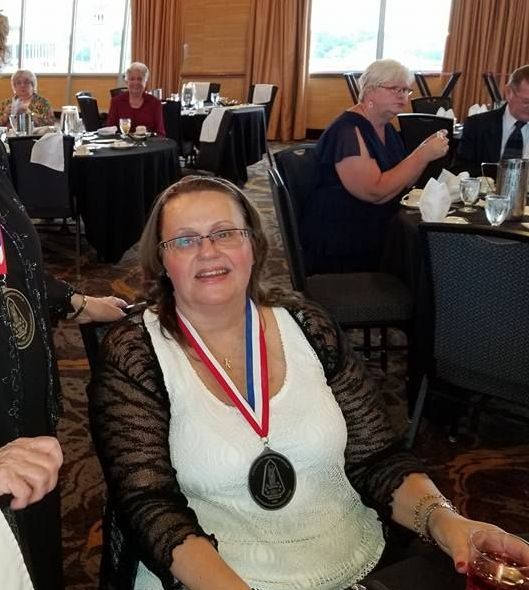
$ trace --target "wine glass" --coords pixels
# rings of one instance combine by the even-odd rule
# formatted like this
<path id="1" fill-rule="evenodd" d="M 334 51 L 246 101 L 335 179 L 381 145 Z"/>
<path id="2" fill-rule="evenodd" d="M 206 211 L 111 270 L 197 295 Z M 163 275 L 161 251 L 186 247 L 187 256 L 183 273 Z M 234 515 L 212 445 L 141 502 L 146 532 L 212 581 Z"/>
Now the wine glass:
<path id="1" fill-rule="evenodd" d="M 461 199 L 465 206 L 459 210 L 465 212 L 474 212 L 476 209 L 470 206 L 475 203 L 478 198 L 480 189 L 481 182 L 479 178 L 466 178 L 460 180 L 460 193 Z"/>
<path id="2" fill-rule="evenodd" d="M 485 212 L 489 223 L 493 226 L 497 226 L 501 225 L 508 215 L 510 210 L 511 204 L 509 196 L 490 194 L 485 197 Z"/>
<path id="3" fill-rule="evenodd" d="M 121 133 L 123 138 L 127 137 L 130 132 L 131 126 L 131 119 L 129 118 L 120 118 L 119 121 L 119 125 Z"/>
<path id="4" fill-rule="evenodd" d="M 529 583 L 529 544 L 521 538 L 504 532 L 500 530 L 486 529 L 475 530 L 471 535 L 469 542 L 470 556 L 468 569 L 466 590 L 488 590 L 520 587 L 525 588 Z"/>

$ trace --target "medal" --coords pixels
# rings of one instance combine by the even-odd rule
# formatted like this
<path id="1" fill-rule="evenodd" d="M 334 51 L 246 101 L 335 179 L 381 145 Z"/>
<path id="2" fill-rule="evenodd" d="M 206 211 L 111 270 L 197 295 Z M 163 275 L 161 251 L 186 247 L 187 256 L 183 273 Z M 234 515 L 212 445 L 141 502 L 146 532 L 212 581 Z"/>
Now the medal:
<path id="1" fill-rule="evenodd" d="M 285 456 L 269 448 L 267 439 L 269 428 L 269 399 L 266 343 L 257 308 L 251 299 L 247 299 L 245 313 L 246 384 L 247 388 L 247 399 L 242 395 L 222 366 L 213 355 L 189 321 L 177 309 L 177 319 L 187 341 L 253 429 L 262 439 L 265 447 L 262 453 L 255 459 L 250 467 L 248 478 L 248 490 L 253 500 L 263 509 L 274 510 L 282 508 L 288 504 L 294 495 L 296 484 L 296 475 L 293 465 Z"/>

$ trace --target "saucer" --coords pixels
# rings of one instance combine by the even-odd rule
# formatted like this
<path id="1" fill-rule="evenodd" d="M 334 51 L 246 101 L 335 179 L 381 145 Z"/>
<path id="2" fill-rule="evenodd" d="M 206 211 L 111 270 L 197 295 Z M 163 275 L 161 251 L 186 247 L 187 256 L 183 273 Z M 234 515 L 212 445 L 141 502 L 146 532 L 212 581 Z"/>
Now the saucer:
<path id="1" fill-rule="evenodd" d="M 109 146 L 113 149 L 129 149 L 133 147 L 134 147 L 134 145 L 128 142 L 122 141 L 115 141 Z"/>
<path id="2" fill-rule="evenodd" d="M 406 207 L 414 209 L 419 209 L 419 203 L 423 190 L 421 189 L 412 189 L 410 192 L 403 196 L 401 200 L 400 199 L 400 204 Z"/>
<path id="3" fill-rule="evenodd" d="M 444 220 L 443 218 L 443 223 L 460 224 L 468 224 L 469 222 L 468 220 L 462 217 L 454 216 L 447 216 Z"/>

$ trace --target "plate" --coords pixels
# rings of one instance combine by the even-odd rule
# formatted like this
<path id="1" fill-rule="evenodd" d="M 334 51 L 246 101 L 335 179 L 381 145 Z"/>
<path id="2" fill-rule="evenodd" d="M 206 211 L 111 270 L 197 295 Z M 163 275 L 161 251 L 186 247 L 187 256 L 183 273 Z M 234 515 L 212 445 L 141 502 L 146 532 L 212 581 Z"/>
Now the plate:
<path id="1" fill-rule="evenodd" d="M 443 221 L 444 223 L 461 224 L 468 224 L 469 222 L 468 220 L 462 217 L 454 216 L 447 216 Z"/>
<path id="2" fill-rule="evenodd" d="M 115 142 L 117 140 L 113 139 L 90 139 L 90 143 L 103 144 L 111 144 Z"/>
<path id="3" fill-rule="evenodd" d="M 403 196 L 400 202 L 403 206 L 410 208 L 417 209 L 419 208 L 419 204 L 420 198 L 422 194 L 422 189 L 412 189 L 409 193 Z"/>
<path id="4" fill-rule="evenodd" d="M 143 140 L 149 137 L 151 137 L 152 133 L 150 132 L 148 132 L 144 134 L 140 134 L 134 133 L 135 134 L 130 134 L 130 137 L 136 140 Z"/>
<path id="5" fill-rule="evenodd" d="M 109 146 L 113 149 L 129 149 L 135 146 L 133 144 L 123 141 L 113 141 L 113 143 Z"/>

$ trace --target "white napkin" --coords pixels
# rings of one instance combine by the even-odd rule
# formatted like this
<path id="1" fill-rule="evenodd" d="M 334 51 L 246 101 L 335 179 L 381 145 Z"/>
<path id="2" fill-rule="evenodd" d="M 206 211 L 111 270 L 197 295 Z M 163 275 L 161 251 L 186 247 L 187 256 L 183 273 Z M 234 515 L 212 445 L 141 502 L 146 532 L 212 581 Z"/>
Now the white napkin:
<path id="1" fill-rule="evenodd" d="M 440 183 L 432 177 L 424 188 L 419 203 L 419 207 L 421 214 L 422 220 L 428 222 L 440 222 L 446 217 L 451 205 L 451 200 L 446 183 Z"/>
<path id="2" fill-rule="evenodd" d="M 219 128 L 223 117 L 228 109 L 224 107 L 216 107 L 211 110 L 209 114 L 205 119 L 202 126 L 200 136 L 200 142 L 208 142 L 212 143 L 216 141 Z"/>
<path id="3" fill-rule="evenodd" d="M 117 126 L 113 126 L 103 127 L 98 129 L 97 132 L 100 135 L 115 135 L 117 132 Z"/>
<path id="4" fill-rule="evenodd" d="M 54 127 L 56 126 L 41 126 L 39 127 L 34 127 L 33 130 L 33 134 L 36 135 L 41 136 L 47 133 L 52 133 L 58 130 Z"/>
<path id="5" fill-rule="evenodd" d="M 60 172 L 64 171 L 63 135 L 59 133 L 47 133 L 38 140 L 33 146 L 30 159 L 31 163 L 37 163 Z"/>
<path id="6" fill-rule="evenodd" d="M 270 102 L 273 86 L 272 84 L 255 84 L 254 89 L 253 95 L 251 101 L 254 104 L 264 104 Z"/>
<path id="7" fill-rule="evenodd" d="M 195 87 L 195 97 L 196 101 L 206 101 L 209 92 L 210 84 L 209 82 L 192 82 Z"/>
<path id="8" fill-rule="evenodd" d="M 468 116 L 472 116 L 477 114 L 480 113 L 488 111 L 488 107 L 484 104 L 478 105 L 480 104 L 475 104 L 471 106 L 470 105 L 468 112 Z"/>
<path id="9" fill-rule="evenodd" d="M 452 203 L 456 202 L 460 200 L 460 180 L 465 178 L 469 178 L 470 174 L 466 171 L 460 172 L 457 176 L 443 168 L 437 180 L 440 183 L 446 183 L 450 197 Z"/>
<path id="10" fill-rule="evenodd" d="M 439 108 L 436 113 L 436 116 L 455 119 L 455 115 L 453 109 L 450 108 L 446 110 L 442 107 L 439 107 Z"/>

